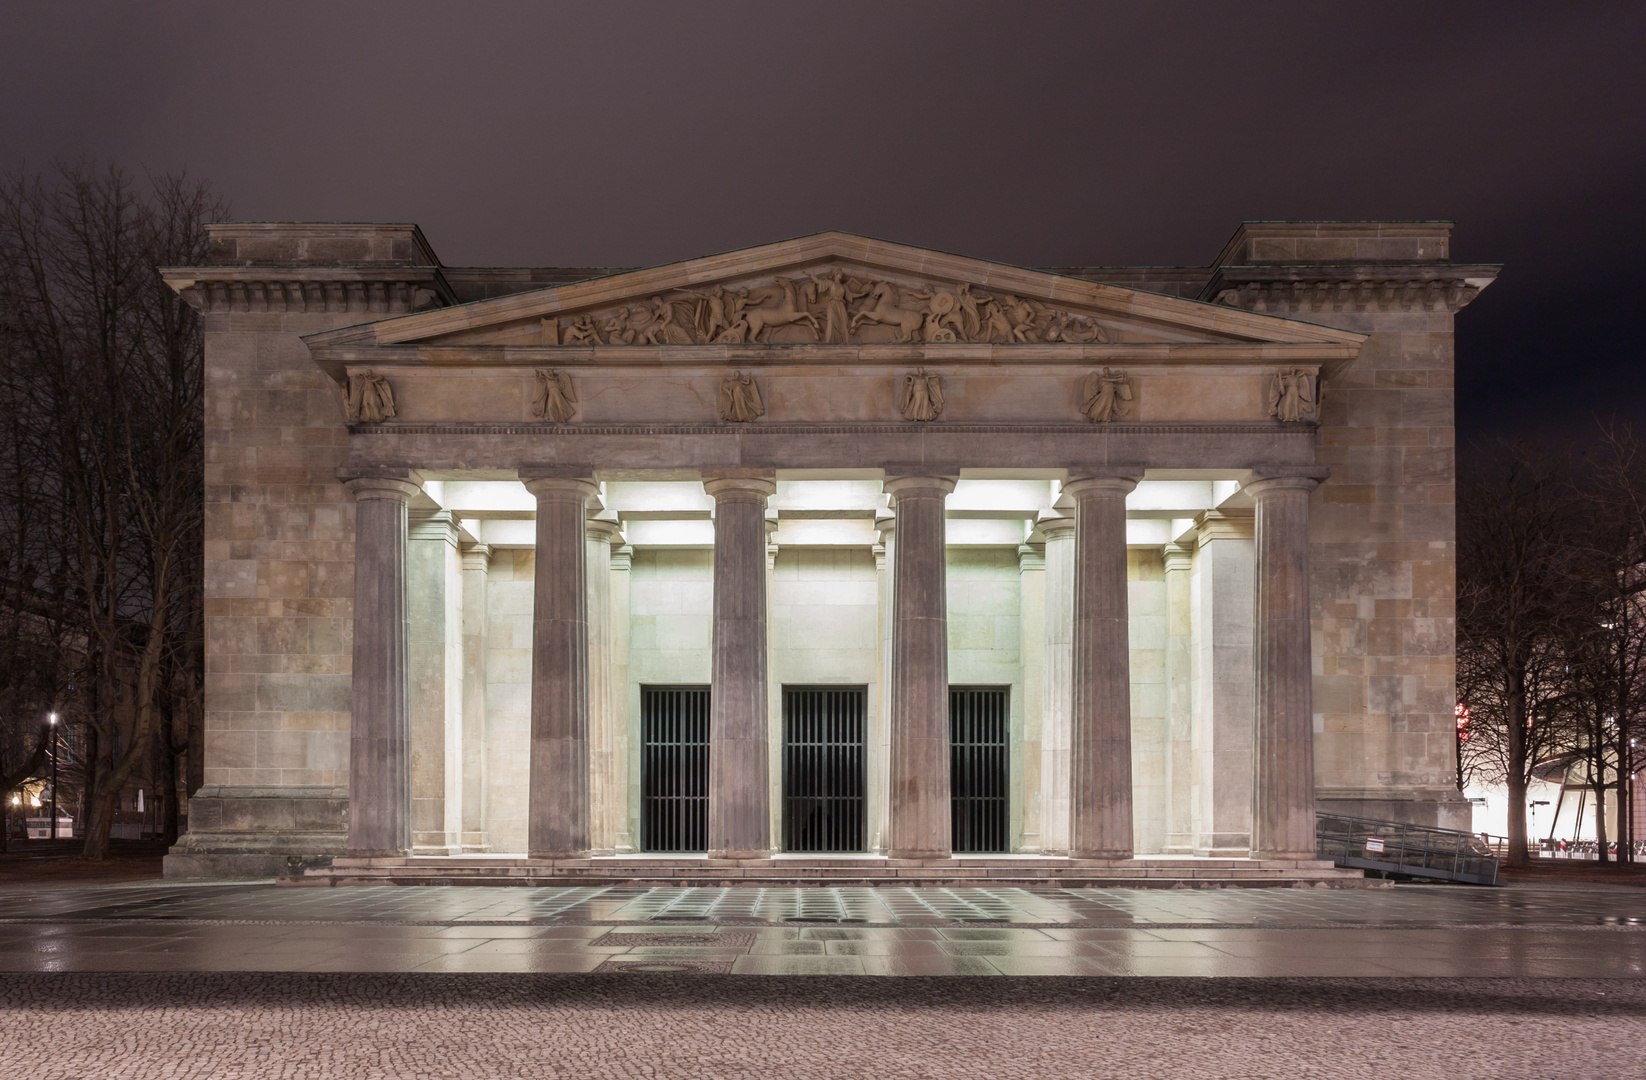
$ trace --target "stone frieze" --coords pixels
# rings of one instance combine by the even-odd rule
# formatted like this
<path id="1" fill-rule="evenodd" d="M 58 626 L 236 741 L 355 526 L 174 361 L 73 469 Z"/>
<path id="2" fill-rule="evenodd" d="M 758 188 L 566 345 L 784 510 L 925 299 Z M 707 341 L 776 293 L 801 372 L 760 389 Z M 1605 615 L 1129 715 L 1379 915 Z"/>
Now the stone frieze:
<path id="1" fill-rule="evenodd" d="M 763 343 L 1086 343 L 1115 341 L 1115 331 L 1090 315 L 1059 309 L 1037 300 L 964 283 L 894 280 L 832 266 L 744 283 L 719 283 L 707 288 L 678 290 L 631 302 L 545 320 L 545 328 L 559 345 L 687 345 Z"/>

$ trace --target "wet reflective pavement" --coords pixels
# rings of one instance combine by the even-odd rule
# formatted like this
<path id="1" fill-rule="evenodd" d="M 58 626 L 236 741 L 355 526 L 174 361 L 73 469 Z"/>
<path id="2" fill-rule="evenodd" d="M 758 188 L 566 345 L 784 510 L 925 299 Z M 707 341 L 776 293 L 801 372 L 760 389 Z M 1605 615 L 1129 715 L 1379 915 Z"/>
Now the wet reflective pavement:
<path id="1" fill-rule="evenodd" d="M 263 884 L 156 885 L 58 889 L 0 895 L 0 972 L 490 972 L 795 975 L 1638 978 L 1646 976 L 1646 896 L 1629 889 L 1404 887 L 1386 890 L 1248 889 L 1199 890 L 908 888 L 575 888 L 381 887 L 294 889 Z"/>

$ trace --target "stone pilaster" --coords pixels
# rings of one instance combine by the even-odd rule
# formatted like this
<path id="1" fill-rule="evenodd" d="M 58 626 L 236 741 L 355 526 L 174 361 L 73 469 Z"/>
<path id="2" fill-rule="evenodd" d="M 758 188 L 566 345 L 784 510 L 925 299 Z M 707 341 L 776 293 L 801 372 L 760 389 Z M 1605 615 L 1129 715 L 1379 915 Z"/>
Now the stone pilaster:
<path id="1" fill-rule="evenodd" d="M 1042 734 L 1041 801 L 1042 805 L 1042 849 L 1046 854 L 1065 855 L 1069 853 L 1071 812 L 1070 792 L 1073 691 L 1073 617 L 1075 521 L 1072 517 L 1043 517 L 1036 527 L 1045 536 L 1044 691 Z"/>
<path id="2" fill-rule="evenodd" d="M 1208 511 L 1198 516 L 1191 586 L 1194 617 L 1195 689 L 1193 721 L 1197 784 L 1194 790 L 1194 853 L 1213 857 L 1244 857 L 1250 852 L 1253 761 L 1253 713 L 1255 701 L 1253 638 L 1254 566 L 1251 511 L 1237 510 Z"/>
<path id="3" fill-rule="evenodd" d="M 345 479 L 345 485 L 355 500 L 355 573 L 348 830 L 348 852 L 362 856 L 405 855 L 411 848 L 411 782 L 409 760 L 407 573 L 408 504 L 420 488 L 404 477 L 358 476 Z"/>
<path id="4" fill-rule="evenodd" d="M 463 661 L 462 706 L 462 851 L 479 854 L 491 850 L 485 823 L 486 654 L 488 617 L 487 598 L 491 550 L 489 546 L 477 544 L 462 550 L 462 649 Z"/>
<path id="5" fill-rule="evenodd" d="M 1019 774 L 1022 797 L 1022 832 L 1015 850 L 1037 854 L 1042 848 L 1042 749 L 1045 688 L 1045 596 L 1046 562 L 1044 545 L 1025 544 L 1019 546 L 1019 634 L 1022 687 L 1021 718 L 1014 755 Z"/>
<path id="6" fill-rule="evenodd" d="M 1138 480 L 1130 475 L 1074 478 L 1063 489 L 1075 501 L 1074 605 L 1070 856 L 1079 858 L 1130 859 L 1133 849 L 1128 606 L 1125 499 Z"/>
<path id="7" fill-rule="evenodd" d="M 897 518 L 897 538 L 893 546 L 891 712 L 890 718 L 889 855 L 894 858 L 945 858 L 951 854 L 952 828 L 949 772 L 945 498 L 956 486 L 952 478 L 933 476 L 901 476 L 885 480 L 885 491 L 893 496 Z"/>
<path id="8" fill-rule="evenodd" d="M 522 477 L 537 503 L 533 628 L 528 853 L 534 857 L 583 857 L 590 847 L 588 641 L 586 561 L 586 508 L 599 492 L 594 482 L 582 478 Z"/>
<path id="9" fill-rule="evenodd" d="M 711 664 L 708 845 L 711 858 L 761 858 L 770 855 L 767 599 L 768 550 L 765 510 L 767 498 L 775 492 L 775 482 L 767 475 L 706 476 L 703 488 L 715 501 L 715 538 Z"/>
<path id="10" fill-rule="evenodd" d="M 463 685 L 461 572 L 459 565 L 457 523 L 449 510 L 414 510 L 409 512 L 408 571 L 408 663 L 410 699 L 413 841 L 414 853 L 451 854 L 461 851 Z"/>
<path id="11" fill-rule="evenodd" d="M 1165 854 L 1189 855 L 1194 851 L 1193 777 L 1193 663 L 1191 605 L 1192 549 L 1170 542 L 1163 550 L 1167 629 L 1165 662 L 1167 725 L 1166 773 L 1167 793 Z"/>
<path id="12" fill-rule="evenodd" d="M 622 535 L 616 522 L 590 518 L 586 524 L 587 613 L 588 617 L 591 851 L 597 855 L 615 855 L 620 819 L 625 816 L 626 800 L 618 798 L 619 775 L 617 771 L 618 717 L 612 682 L 611 557 L 612 544 L 622 544 Z"/>
<path id="13" fill-rule="evenodd" d="M 1252 855 L 1265 858 L 1314 858 L 1315 851 L 1312 671 L 1309 597 L 1309 495 L 1323 479 L 1324 469 L 1305 475 L 1270 475 L 1260 470 L 1243 487 L 1255 500 L 1256 596 L 1255 628 L 1256 692 L 1255 766 Z"/>

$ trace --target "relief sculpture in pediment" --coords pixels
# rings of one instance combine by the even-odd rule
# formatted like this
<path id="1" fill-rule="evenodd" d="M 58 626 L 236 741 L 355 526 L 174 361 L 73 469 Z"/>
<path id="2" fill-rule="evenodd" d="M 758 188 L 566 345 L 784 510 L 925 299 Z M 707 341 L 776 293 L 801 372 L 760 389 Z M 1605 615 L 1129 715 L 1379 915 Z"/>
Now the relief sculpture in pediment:
<path id="1" fill-rule="evenodd" d="M 769 283 L 723 284 L 653 296 L 648 301 L 560 318 L 555 337 L 563 345 L 667 345 L 767 343 L 1085 343 L 1113 341 L 1109 330 L 1090 315 L 1055 309 L 1039 301 L 1010 294 L 985 291 L 966 283 L 900 282 L 828 267 L 798 276 L 775 276 Z"/>

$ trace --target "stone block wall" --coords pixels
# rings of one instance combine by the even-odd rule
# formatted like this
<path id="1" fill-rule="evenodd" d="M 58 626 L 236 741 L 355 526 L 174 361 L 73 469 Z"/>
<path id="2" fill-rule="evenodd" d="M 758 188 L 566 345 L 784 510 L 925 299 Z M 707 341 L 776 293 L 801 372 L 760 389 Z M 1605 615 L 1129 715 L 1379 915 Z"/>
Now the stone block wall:
<path id="1" fill-rule="evenodd" d="M 1202 295 L 1257 311 L 1311 321 L 1370 335 L 1357 360 L 1323 387 L 1317 459 L 1332 475 L 1311 497 L 1311 593 L 1315 664 L 1314 695 L 1317 799 L 1324 809 L 1468 829 L 1470 808 L 1455 787 L 1455 470 L 1454 315 L 1495 276 L 1496 267 L 1450 262 L 1450 222 L 1248 223 L 1231 240 Z"/>

